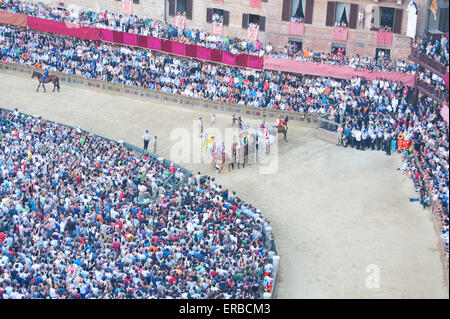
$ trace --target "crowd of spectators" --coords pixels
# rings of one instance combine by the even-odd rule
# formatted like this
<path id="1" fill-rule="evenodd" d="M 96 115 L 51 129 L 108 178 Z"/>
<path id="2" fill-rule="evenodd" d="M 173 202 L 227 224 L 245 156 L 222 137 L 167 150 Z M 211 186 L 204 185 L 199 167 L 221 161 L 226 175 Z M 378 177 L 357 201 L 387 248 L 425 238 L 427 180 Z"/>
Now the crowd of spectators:
<path id="1" fill-rule="evenodd" d="M 425 39 L 421 42 L 414 42 L 413 45 L 416 48 L 421 52 L 426 54 L 427 56 L 440 63 L 447 67 L 449 66 L 449 41 L 446 36 L 442 36 L 439 40 L 432 41 L 431 39 Z"/>
<path id="2" fill-rule="evenodd" d="M 362 79 L 340 80 L 329 78 L 288 74 L 275 71 L 245 69 L 178 57 L 142 49 L 85 40 L 41 34 L 15 27 L 2 26 L 0 30 L 0 58 L 5 61 L 19 63 L 110 82 L 147 88 L 193 97 L 246 105 L 263 108 L 286 110 L 308 113 L 325 114 L 348 105 L 352 108 L 356 105 L 375 105 L 381 109 L 389 107 L 392 93 L 399 99 L 407 97 L 409 89 L 400 83 L 381 80 L 367 81 Z"/>
<path id="3" fill-rule="evenodd" d="M 17 109 L 14 113 L 0 110 L 1 133 L 0 162 L 0 299 L 119 298 L 259 298 L 262 291 L 271 289 L 273 265 L 268 262 L 268 252 L 264 247 L 266 222 L 260 211 L 240 200 L 235 193 L 224 189 L 211 178 L 199 174 L 186 178 L 180 188 L 160 195 L 158 201 L 146 206 L 139 206 L 133 201 L 138 191 L 156 192 L 170 169 L 153 157 L 138 156 L 119 143 L 105 140 L 76 128 L 70 128 L 19 113 Z"/>
<path id="4" fill-rule="evenodd" d="M 194 29 L 182 29 L 167 22 L 149 18 L 140 18 L 136 15 L 120 14 L 109 11 L 99 12 L 81 9 L 80 10 L 51 7 L 41 3 L 33 3 L 10 0 L 5 0 L 0 5 L 0 9 L 13 13 L 18 13 L 35 17 L 69 23 L 77 24 L 81 26 L 101 28 L 137 34 L 178 41 L 189 44 L 194 44 L 206 47 L 228 51 L 234 54 L 243 53 L 262 56 L 264 52 L 259 41 L 253 42 L 245 39 L 233 38 L 213 34 L 204 30 Z"/>
<path id="5" fill-rule="evenodd" d="M 336 48 L 329 52 L 318 52 L 308 48 L 300 49 L 294 41 L 288 45 L 284 47 L 282 51 L 275 51 L 271 45 L 266 45 L 266 55 L 276 58 L 290 59 L 305 62 L 312 62 L 324 64 L 349 66 L 357 70 L 392 72 L 409 73 L 416 74 L 417 68 L 415 64 L 402 60 L 393 60 L 385 56 L 372 57 L 356 55 L 352 56 L 347 56 L 343 48 Z"/>
<path id="6" fill-rule="evenodd" d="M 401 171 L 409 173 L 418 190 L 420 202 L 424 208 L 432 204 L 440 217 L 442 226 L 442 238 L 446 244 L 447 264 L 448 260 L 448 148 L 448 124 L 441 118 L 439 107 L 423 97 L 416 106 L 408 104 L 409 88 L 401 83 L 378 79 L 371 81 L 359 78 L 344 80 L 322 77 L 296 75 L 275 71 L 246 69 L 173 56 L 163 53 L 100 42 L 42 34 L 16 27 L 0 26 L 0 58 L 5 61 L 24 64 L 110 82 L 147 88 L 193 97 L 266 108 L 324 115 L 342 125 L 339 129 L 339 143 L 363 150 L 383 150 L 388 156 L 395 152 L 401 152 L 405 164 Z M 405 62 L 393 62 L 382 57 L 376 60 L 364 57 L 354 57 L 347 60 L 343 52 L 336 52 L 336 61 L 343 60 L 348 62 L 336 62 L 364 68 L 368 65 L 375 70 L 401 70 L 405 72 L 415 72 L 415 67 Z M 448 66 L 448 43 L 443 40 L 438 43 L 422 45 L 428 54 L 439 60 L 446 57 Z M 317 59 L 316 62 L 329 63 L 335 57 L 323 57 L 306 48 L 296 59 Z M 442 80 L 424 72 L 419 77 L 443 92 Z M 172 195 L 177 198 L 184 197 L 183 192 Z M 187 191 L 192 191 L 194 184 L 189 184 Z M 266 53 L 275 55 L 272 48 Z"/>
<path id="7" fill-rule="evenodd" d="M 272 43 L 267 43 L 265 48 L 260 41 L 253 42 L 246 39 L 232 38 L 212 34 L 203 30 L 180 29 L 166 22 L 147 18 L 139 18 L 135 15 L 119 14 L 107 11 L 101 13 L 87 10 L 68 10 L 64 8 L 57 8 L 48 6 L 41 3 L 36 4 L 11 0 L 7 0 L 0 4 L 0 9 L 14 13 L 18 13 L 53 20 L 78 24 L 82 26 L 102 28 L 173 40 L 196 45 L 229 51 L 234 54 L 243 53 L 261 56 L 265 54 L 276 58 L 295 59 L 293 60 L 339 65 L 347 65 L 359 70 L 400 72 L 405 73 L 415 73 L 416 69 L 414 64 L 402 60 L 394 61 L 387 57 L 362 57 L 358 55 L 349 57 L 344 54 L 320 52 L 315 52 L 310 49 L 297 49 L 295 44 L 291 44 L 278 51 L 274 50 Z M 221 16 L 216 13 L 213 16 L 213 21 L 221 23 Z M 258 28 L 257 24 L 250 23 L 249 28 Z"/>
<path id="8" fill-rule="evenodd" d="M 397 105 L 394 97 L 390 103 L 392 107 L 381 112 L 376 106 L 360 107 L 343 112 L 341 116 L 332 113 L 329 118 L 340 124 L 338 130 L 338 145 L 349 146 L 361 150 L 381 150 L 390 155 L 395 152 L 400 152 L 405 165 L 400 170 L 404 173 L 408 173 L 414 183 L 419 196 L 417 200 L 425 208 L 433 204 L 434 213 L 440 221 L 441 227 L 441 238 L 445 246 L 446 261 L 448 266 L 449 255 L 448 250 L 449 217 L 448 203 L 449 191 L 448 185 L 449 171 L 449 149 L 448 124 L 442 117 L 440 113 L 441 108 L 435 100 L 422 96 L 416 106 L 401 102 Z"/>

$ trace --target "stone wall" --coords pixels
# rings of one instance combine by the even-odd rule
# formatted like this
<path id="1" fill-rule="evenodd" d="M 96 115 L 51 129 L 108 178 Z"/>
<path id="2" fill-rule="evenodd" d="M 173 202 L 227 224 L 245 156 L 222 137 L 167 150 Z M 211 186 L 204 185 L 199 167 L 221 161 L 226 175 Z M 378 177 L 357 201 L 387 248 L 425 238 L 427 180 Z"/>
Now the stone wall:
<path id="1" fill-rule="evenodd" d="M 359 54 L 367 56 L 374 56 L 377 48 L 386 48 L 391 50 L 391 57 L 406 59 L 409 53 L 410 38 L 406 37 L 406 31 L 408 19 L 407 10 L 409 0 L 402 0 L 400 5 L 396 1 L 388 0 L 381 1 L 367 0 L 356 1 L 350 0 L 344 1 L 350 3 L 356 3 L 365 10 L 365 22 L 362 28 L 358 22 L 357 29 L 349 30 L 349 36 L 347 41 L 333 41 L 332 27 L 325 26 L 327 7 L 328 0 L 314 0 L 313 24 L 306 24 L 304 36 L 298 37 L 289 35 L 289 22 L 281 21 L 283 0 L 270 0 L 262 3 L 261 9 L 249 8 L 250 0 L 227 0 L 222 3 L 217 3 L 211 0 L 193 0 L 193 19 L 186 22 L 188 28 L 212 30 L 212 25 L 206 22 L 206 16 L 207 8 L 216 8 L 226 10 L 230 12 L 229 26 L 224 26 L 224 35 L 232 37 L 247 38 L 247 30 L 242 28 L 242 17 L 244 13 L 266 16 L 266 32 L 259 32 L 259 39 L 264 43 L 270 42 L 276 47 L 282 48 L 291 39 L 302 41 L 304 47 L 311 48 L 315 50 L 329 52 L 333 43 L 340 43 L 346 45 L 348 55 Z M 402 30 L 401 34 L 394 34 L 392 46 L 386 47 L 376 45 L 376 31 L 370 31 L 371 9 L 373 5 L 397 8 L 403 8 Z M 81 7 L 93 9 L 121 12 L 121 1 L 113 0 L 66 0 L 66 7 L 71 8 Z M 140 0 L 140 4 L 133 4 L 133 11 L 137 16 L 164 19 L 164 0 Z M 419 10 L 417 35 L 422 36 L 424 32 L 427 7 L 427 0 L 416 0 Z M 40 0 L 56 6 L 61 0 Z M 168 4 L 167 7 L 167 17 L 169 22 L 174 23 L 174 18 L 168 15 Z M 27 0 L 30 1 L 39 2 L 39 0 Z"/>

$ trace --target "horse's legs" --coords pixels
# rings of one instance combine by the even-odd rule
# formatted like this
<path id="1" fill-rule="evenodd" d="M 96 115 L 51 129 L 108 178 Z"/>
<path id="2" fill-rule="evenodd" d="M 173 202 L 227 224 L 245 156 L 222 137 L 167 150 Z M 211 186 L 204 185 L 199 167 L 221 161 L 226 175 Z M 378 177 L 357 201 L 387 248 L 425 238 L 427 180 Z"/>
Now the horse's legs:
<path id="1" fill-rule="evenodd" d="M 54 86 L 54 88 L 52 92 L 55 92 L 56 86 L 55 82 L 53 82 Z"/>
<path id="2" fill-rule="evenodd" d="M 36 92 L 38 92 L 39 89 L 41 85 L 41 84 L 40 82 L 37 88 Z"/>
<path id="3" fill-rule="evenodd" d="M 44 88 L 44 93 L 46 93 L 45 85 L 43 84 L 42 83 L 43 90 Z"/>

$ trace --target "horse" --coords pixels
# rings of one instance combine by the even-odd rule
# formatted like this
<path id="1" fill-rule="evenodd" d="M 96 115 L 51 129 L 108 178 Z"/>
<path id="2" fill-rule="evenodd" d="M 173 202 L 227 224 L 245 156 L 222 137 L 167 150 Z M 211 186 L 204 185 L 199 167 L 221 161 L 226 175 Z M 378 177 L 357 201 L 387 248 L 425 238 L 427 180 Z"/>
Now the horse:
<path id="1" fill-rule="evenodd" d="M 212 165 L 218 169 L 218 173 L 219 175 L 222 171 L 226 162 L 228 165 L 228 169 L 229 173 L 233 164 L 232 158 L 225 152 L 223 151 L 221 154 L 213 155 L 212 160 Z M 219 168 L 217 168 L 216 159 L 219 155 L 220 157 L 220 164 Z"/>
<path id="2" fill-rule="evenodd" d="M 37 93 L 41 85 L 42 84 L 44 91 L 45 94 L 46 90 L 44 84 L 47 83 L 52 82 L 54 86 L 53 91 L 54 93 L 55 89 L 57 89 L 59 93 L 60 91 L 59 79 L 57 76 L 53 75 L 49 75 L 45 78 L 44 83 L 42 83 L 42 79 L 43 75 L 40 73 L 36 71 L 33 71 L 32 75 L 32 79 L 36 77 L 39 83 L 39 84 L 36 91 Z"/>

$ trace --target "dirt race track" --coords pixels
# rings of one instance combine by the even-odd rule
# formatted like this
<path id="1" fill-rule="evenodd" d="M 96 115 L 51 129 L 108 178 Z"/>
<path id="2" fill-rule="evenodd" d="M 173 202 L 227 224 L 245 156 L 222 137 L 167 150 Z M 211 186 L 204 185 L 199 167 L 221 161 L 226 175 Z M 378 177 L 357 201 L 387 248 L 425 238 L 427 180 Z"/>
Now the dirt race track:
<path id="1" fill-rule="evenodd" d="M 388 158 L 383 152 L 361 151 L 341 148 L 317 139 L 315 129 L 290 126 L 288 144 L 279 142 L 279 168 L 276 174 L 262 175 L 256 166 L 218 175 L 219 184 L 233 190 L 246 201 L 260 208 L 270 221 L 276 238 L 281 259 L 277 298 L 449 298 L 438 238 L 429 210 L 424 211 L 418 203 L 409 201 L 409 197 L 416 197 L 412 181 L 406 176 L 400 174 L 396 169 L 402 165 L 398 154 Z M 0 81 L 4 86 L 0 93 L 1 107 L 12 109 L 16 107 L 23 112 L 81 128 L 107 137 L 141 146 L 145 128 L 158 137 L 158 153 L 169 158 L 171 148 L 170 131 L 182 127 L 192 131 L 193 122 L 201 116 L 208 125 L 211 113 L 165 105 L 63 86 L 61 93 L 51 93 L 47 85 L 47 93 L 35 93 L 36 81 L 0 72 Z M 216 176 L 215 172 L 208 164 L 188 164 L 181 164 L 192 171 Z M 225 128 L 231 125 L 230 115 L 216 114 L 217 128 Z M 373 267 L 379 269 L 379 288 L 368 285 L 374 277 Z M 252 127 L 258 127 L 260 120 L 247 120 Z"/>

